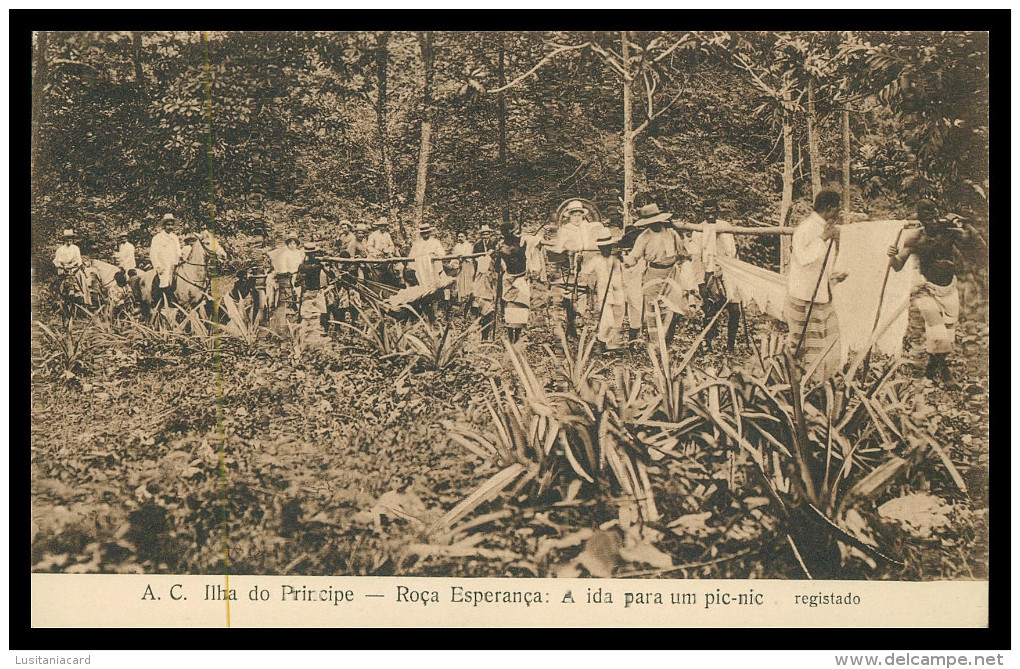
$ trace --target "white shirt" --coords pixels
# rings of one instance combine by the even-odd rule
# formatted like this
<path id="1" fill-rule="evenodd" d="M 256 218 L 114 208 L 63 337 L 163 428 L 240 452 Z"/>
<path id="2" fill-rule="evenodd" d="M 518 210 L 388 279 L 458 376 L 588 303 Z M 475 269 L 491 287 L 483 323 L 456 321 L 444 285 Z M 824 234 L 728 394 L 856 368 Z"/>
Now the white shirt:
<path id="1" fill-rule="evenodd" d="M 82 260 L 79 247 L 74 244 L 66 244 L 57 248 L 54 258 L 54 264 L 59 268 L 68 268 L 74 266 L 78 266 L 82 265 Z"/>
<path id="2" fill-rule="evenodd" d="M 439 281 L 440 275 L 444 274 L 441 261 L 428 262 L 432 258 L 445 256 L 446 252 L 441 242 L 434 236 L 426 240 L 419 237 L 413 244 L 409 256 L 415 259 L 413 267 L 419 285 L 428 286 L 434 285 Z"/>
<path id="3" fill-rule="evenodd" d="M 396 255 L 396 249 L 389 232 L 383 229 L 377 229 L 370 234 L 366 243 L 366 250 L 369 258 L 377 258 L 392 257 Z"/>
<path id="4" fill-rule="evenodd" d="M 700 273 L 699 283 L 704 282 L 704 273 L 720 271 L 716 262 L 716 256 L 735 258 L 737 256 L 735 240 L 732 234 L 724 231 L 730 224 L 719 219 L 715 224 L 703 223 L 704 227 L 702 231 L 693 232 L 687 246 L 688 250 L 692 257 L 697 260 L 695 266 Z"/>
<path id="5" fill-rule="evenodd" d="M 177 264 L 181 260 L 182 248 L 180 242 L 176 234 L 167 232 L 164 230 L 157 233 L 153 238 L 150 247 L 150 260 L 154 268 L 162 274 L 163 272 Z"/>
<path id="6" fill-rule="evenodd" d="M 305 254 L 303 250 L 299 249 L 292 249 L 288 247 L 282 250 L 276 255 L 276 259 L 274 264 L 276 273 L 281 274 L 288 273 L 293 274 L 297 273 L 299 267 L 305 258 Z"/>
<path id="7" fill-rule="evenodd" d="M 831 240 L 824 240 L 820 238 L 828 223 L 816 212 L 813 212 L 798 224 L 793 234 L 788 281 L 788 295 L 801 300 L 810 301 L 814 297 L 814 303 L 824 304 L 830 302 L 829 279 L 836 257 L 836 248 L 830 251 L 824 275 L 819 284 L 819 276 L 822 271 L 822 263 L 830 244 Z M 818 284 L 817 294 L 814 293 Z"/>
<path id="8" fill-rule="evenodd" d="M 129 242 L 125 242 L 119 245 L 118 251 L 114 255 L 118 265 L 125 271 L 136 268 L 135 247 Z"/>

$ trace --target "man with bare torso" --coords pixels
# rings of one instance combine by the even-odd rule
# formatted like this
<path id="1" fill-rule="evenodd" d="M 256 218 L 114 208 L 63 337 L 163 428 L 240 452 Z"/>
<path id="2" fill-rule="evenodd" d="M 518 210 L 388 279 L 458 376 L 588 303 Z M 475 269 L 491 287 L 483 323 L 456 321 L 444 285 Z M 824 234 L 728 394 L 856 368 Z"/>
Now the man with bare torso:
<path id="1" fill-rule="evenodd" d="M 947 358 L 955 342 L 955 326 L 959 316 L 959 291 L 957 286 L 955 255 L 959 243 L 969 244 L 979 236 L 973 226 L 960 227 L 952 225 L 952 221 L 940 217 L 934 203 L 923 199 L 917 206 L 917 215 L 923 227 L 905 231 L 902 247 L 890 246 L 887 251 L 892 269 L 901 271 L 912 254 L 917 255 L 921 281 L 911 291 L 911 304 L 924 320 L 925 348 L 930 357 L 924 376 L 932 380 L 941 379 L 948 387 L 955 387 L 956 383 L 948 366 Z"/>

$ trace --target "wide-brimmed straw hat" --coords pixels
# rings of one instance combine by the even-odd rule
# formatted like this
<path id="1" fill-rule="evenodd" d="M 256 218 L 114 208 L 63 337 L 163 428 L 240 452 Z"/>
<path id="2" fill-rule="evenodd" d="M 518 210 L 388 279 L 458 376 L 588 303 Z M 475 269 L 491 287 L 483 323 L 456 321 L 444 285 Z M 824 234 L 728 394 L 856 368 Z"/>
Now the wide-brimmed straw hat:
<path id="1" fill-rule="evenodd" d="M 568 214 L 574 211 L 580 211 L 586 214 L 590 213 L 588 209 L 578 200 L 574 200 L 569 203 L 563 211 Z"/>
<path id="2" fill-rule="evenodd" d="M 62 235 L 63 238 L 72 238 L 76 237 L 76 235 L 72 229 L 64 229 Z"/>
<path id="3" fill-rule="evenodd" d="M 358 223 L 355 227 L 355 231 L 358 232 L 366 232 L 371 228 L 365 223 Z"/>
<path id="4" fill-rule="evenodd" d="M 478 232 L 481 234 L 488 233 L 492 233 L 496 231 L 487 224 L 483 224 L 480 228 Z"/>
<path id="5" fill-rule="evenodd" d="M 642 207 L 638 210 L 639 220 L 633 225 L 642 227 L 659 222 L 670 221 L 672 214 L 660 211 L 658 205 L 653 203 Z"/>
<path id="6" fill-rule="evenodd" d="M 166 213 L 162 218 L 162 224 L 165 225 L 169 223 L 176 223 L 176 219 L 172 213 Z"/>
<path id="7" fill-rule="evenodd" d="M 611 236 L 607 234 L 599 237 L 596 241 L 596 246 L 602 248 L 610 246 L 614 246 L 617 242 L 617 240 Z"/>
<path id="8" fill-rule="evenodd" d="M 375 221 L 375 227 L 388 227 L 389 222 L 387 217 L 384 216 L 379 218 Z"/>
<path id="9" fill-rule="evenodd" d="M 340 226 L 354 227 L 353 226 L 352 222 L 348 219 L 342 219 L 339 223 Z"/>
<path id="10" fill-rule="evenodd" d="M 300 239 L 296 231 L 288 231 L 285 236 L 284 242 L 288 242 L 292 240 L 296 242 L 300 243 Z"/>
<path id="11" fill-rule="evenodd" d="M 421 225 L 418 230 L 419 234 L 432 233 L 433 229 L 431 225 L 426 223 Z"/>

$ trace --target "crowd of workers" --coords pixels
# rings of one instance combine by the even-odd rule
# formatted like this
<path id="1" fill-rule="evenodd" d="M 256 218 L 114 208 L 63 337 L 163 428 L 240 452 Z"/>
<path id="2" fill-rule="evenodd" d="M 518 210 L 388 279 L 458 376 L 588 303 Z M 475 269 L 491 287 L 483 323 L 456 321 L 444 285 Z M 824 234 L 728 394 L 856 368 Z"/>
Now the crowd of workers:
<path id="1" fill-rule="evenodd" d="M 302 242 L 297 232 L 286 233 L 282 245 L 265 253 L 262 263 L 237 275 L 255 287 L 256 318 L 282 307 L 297 320 L 318 320 L 327 330 L 333 322 L 354 322 L 363 305 L 361 285 L 387 286 L 391 292 L 412 285 L 423 315 L 433 321 L 435 304 L 446 310 L 456 307 L 481 319 L 483 338 L 494 339 L 497 322 L 503 321 L 509 341 L 518 342 L 530 318 L 533 280 L 550 287 L 568 337 L 576 337 L 579 317 L 593 323 L 600 352 L 618 351 L 638 340 L 643 327 L 650 337 L 660 326 L 671 343 L 682 319 L 698 314 L 705 333 L 704 344 L 710 351 L 722 321 L 726 320 L 726 349 L 733 352 L 742 309 L 725 282 L 717 259 L 737 256 L 736 242 L 714 199 L 703 200 L 698 213 L 699 229 L 683 235 L 672 225 L 672 215 L 654 203 L 638 208 L 636 221 L 624 231 L 605 225 L 580 199 L 566 203 L 555 229 L 540 228 L 527 234 L 513 224 L 503 224 L 499 231 L 482 224 L 473 243 L 466 232 L 458 233 L 452 249 L 447 249 L 429 224 L 422 225 L 409 249 L 401 250 L 394 242 L 387 217 L 378 218 L 373 227 L 341 221 L 339 235 L 329 253 L 314 241 Z M 792 237 L 785 316 L 789 329 L 788 346 L 810 366 L 817 361 L 821 379 L 836 371 L 839 360 L 839 327 L 833 307 L 831 287 L 848 275 L 834 270 L 839 245 L 840 194 L 826 189 L 817 195 L 813 211 L 796 226 Z M 902 244 L 888 248 L 890 269 L 901 271 L 912 254 L 919 258 L 920 279 L 912 294 L 913 314 L 923 320 L 928 361 L 927 377 L 952 383 L 946 358 L 952 349 L 959 304 L 954 255 L 958 243 L 976 238 L 974 229 L 938 215 L 934 204 L 924 199 L 916 206 L 920 227 L 906 231 Z M 192 244 L 200 243 L 222 262 L 228 251 L 208 227 L 178 235 L 176 217 L 167 213 L 149 247 L 149 260 L 159 281 L 154 281 L 153 299 L 172 302 L 177 267 L 186 262 Z M 104 292 L 114 308 L 139 297 L 130 280 L 138 274 L 135 248 L 121 231 L 113 258 L 118 269 Z M 75 244 L 74 230 L 65 230 L 53 260 L 60 273 L 90 303 L 89 265 Z"/>

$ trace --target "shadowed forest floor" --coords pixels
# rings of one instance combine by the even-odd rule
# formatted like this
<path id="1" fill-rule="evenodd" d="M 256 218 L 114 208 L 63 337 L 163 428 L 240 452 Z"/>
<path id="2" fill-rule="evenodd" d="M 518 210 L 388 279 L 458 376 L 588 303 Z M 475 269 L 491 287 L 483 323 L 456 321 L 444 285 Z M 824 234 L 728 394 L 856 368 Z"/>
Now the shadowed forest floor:
<path id="1" fill-rule="evenodd" d="M 453 529 L 429 534 L 425 529 L 499 469 L 449 439 L 449 423 L 466 424 L 485 434 L 495 429 L 486 403 L 492 378 L 499 387 L 513 387 L 513 375 L 501 344 L 482 342 L 476 332 L 445 370 L 432 369 L 420 356 L 402 355 L 382 360 L 348 331 L 324 337 L 308 329 L 282 337 L 268 334 L 247 351 L 207 337 L 161 335 L 128 325 L 113 329 L 82 325 L 79 347 L 42 365 L 42 354 L 60 350 L 58 342 L 35 335 L 31 419 L 33 572 L 223 573 L 226 543 L 231 573 L 341 575 L 506 576 L 626 575 L 681 577 L 804 578 L 791 551 L 776 547 L 776 510 L 746 474 L 746 457 L 706 443 L 685 445 L 702 471 L 668 460 L 648 468 L 662 521 L 643 524 L 636 544 L 628 539 L 626 515 L 614 502 L 615 491 L 594 492 L 583 482 L 538 498 L 511 489 L 468 514 Z M 843 578 L 928 579 L 987 578 L 988 366 L 987 304 L 972 291 L 964 305 L 952 367 L 962 387 L 951 392 L 916 378 L 912 418 L 929 426 L 964 481 L 965 493 L 934 456 L 907 470 L 868 509 L 873 516 L 880 506 L 882 544 L 905 564 L 893 567 L 849 551 L 843 559 Z M 530 326 L 519 346 L 541 379 L 554 379 L 559 342 L 546 288 L 535 282 Z M 759 368 L 755 346 L 774 326 L 766 316 L 751 315 L 748 324 L 754 347 L 741 329 L 734 354 L 721 353 L 725 327 L 712 353 L 700 350 L 692 363 L 721 375 Z M 594 377 L 609 380 L 620 362 L 648 377 L 649 358 L 643 343 L 628 353 L 598 357 Z M 684 322 L 672 352 L 682 358 L 702 329 L 700 313 Z M 454 312 L 454 331 L 467 327 L 468 320 Z"/>

